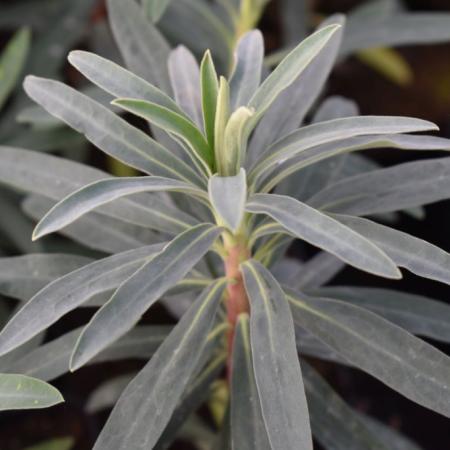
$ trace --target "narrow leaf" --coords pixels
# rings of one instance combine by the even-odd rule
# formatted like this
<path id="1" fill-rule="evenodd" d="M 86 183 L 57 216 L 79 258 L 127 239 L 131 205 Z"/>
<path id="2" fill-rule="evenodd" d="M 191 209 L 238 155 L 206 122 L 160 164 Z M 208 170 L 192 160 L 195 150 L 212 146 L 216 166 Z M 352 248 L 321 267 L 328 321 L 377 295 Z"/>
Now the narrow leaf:
<path id="1" fill-rule="evenodd" d="M 245 34 L 238 42 L 235 54 L 235 64 L 233 72 L 230 79 L 230 93 L 231 97 L 230 101 L 231 111 L 235 111 L 239 107 L 247 105 L 250 99 L 254 94 L 259 86 L 261 81 L 263 64 L 264 50 L 264 45 L 262 33 L 258 30 L 254 30 Z"/>
<path id="2" fill-rule="evenodd" d="M 85 265 L 93 261 L 89 258 L 77 255 L 63 254 L 30 254 L 28 255 L 0 258 L 0 294 L 21 300 L 27 300 L 45 286 L 56 279 Z"/>
<path id="3" fill-rule="evenodd" d="M 201 131 L 203 128 L 203 124 L 200 85 L 200 70 L 197 62 L 193 54 L 185 47 L 180 45 L 170 53 L 168 64 L 171 83 L 174 93 L 174 97 L 176 102 L 187 114 Z M 142 98 L 134 95 L 122 95 L 119 97 L 138 98 Z"/>
<path id="4" fill-rule="evenodd" d="M 316 56 L 300 74 L 291 85 L 286 88 L 271 105 L 262 118 L 252 138 L 249 150 L 249 165 L 255 161 L 259 156 L 263 152 L 274 142 L 298 128 L 304 120 L 305 116 L 319 96 L 334 65 L 340 45 L 346 18 L 342 15 L 333 15 L 320 24 L 320 29 L 333 24 L 342 26 L 334 34 L 332 39 L 328 40 Z M 295 19 L 297 26 L 299 18 Z"/>
<path id="5" fill-rule="evenodd" d="M 245 170 L 241 169 L 238 176 L 221 177 L 216 174 L 209 181 L 209 197 L 212 205 L 219 216 L 226 226 L 234 232 L 237 232 L 244 215 L 245 204 L 247 196 L 247 187 Z"/>
<path id="6" fill-rule="evenodd" d="M 357 287 L 334 286 L 312 290 L 314 295 L 335 299 L 368 309 L 405 329 L 409 332 L 444 342 L 450 342 L 450 307 L 446 304 L 423 296 L 392 290 L 368 287 Z"/>
<path id="7" fill-rule="evenodd" d="M 76 50 L 71 52 L 68 57 L 69 62 L 89 80 L 113 96 L 125 98 L 137 98 L 156 103 L 181 114 L 182 110 L 178 106 L 168 95 L 150 83 L 115 63 L 98 55 L 85 51 Z"/>
<path id="8" fill-rule="evenodd" d="M 50 381 L 68 372 L 71 353 L 83 328 L 78 328 L 38 347 L 15 361 L 7 368 L 7 373 L 20 373 L 47 381 Z M 170 332 L 170 327 L 162 326 L 139 326 L 132 330 L 92 360 L 93 364 L 102 362 L 136 358 L 148 360 L 154 353 Z"/>
<path id="9" fill-rule="evenodd" d="M 383 46 L 392 46 L 416 44 L 429 44 L 443 42 L 447 42 L 450 37 L 449 27 L 450 21 L 450 14 L 442 12 L 432 13 L 404 13 L 388 14 L 381 18 L 378 14 L 369 15 L 363 18 L 350 15 L 348 22 L 346 34 L 341 49 L 341 55 L 346 56 L 358 50 Z"/>
<path id="10" fill-rule="evenodd" d="M 302 369 L 306 393 L 310 412 L 312 432 L 317 441 L 325 448 L 331 448 L 334 450 L 390 450 L 390 448 L 383 445 L 382 441 L 378 440 L 377 435 L 367 428 L 357 413 L 350 408 L 316 371 L 306 363 L 302 363 Z"/>
<path id="11" fill-rule="evenodd" d="M 34 240 L 63 228 L 89 212 L 96 209 L 101 206 L 122 197 L 143 192 L 174 191 L 187 193 L 189 192 L 200 197 L 206 197 L 206 193 L 195 187 L 186 183 L 175 180 L 159 177 L 134 177 L 128 178 L 123 177 L 119 178 L 112 178 L 99 181 L 82 188 L 67 197 L 55 205 L 38 224 L 35 229 L 33 235 Z"/>
<path id="12" fill-rule="evenodd" d="M 450 151 L 450 140 L 432 136 L 396 135 L 371 135 L 367 136 L 358 136 L 312 147 L 300 152 L 297 156 L 282 162 L 269 173 L 266 176 L 264 180 L 260 180 L 258 184 L 263 192 L 268 192 L 286 177 L 307 166 L 334 156 L 360 150 L 366 150 L 374 148 L 389 148 L 413 150 L 423 150 L 427 151 L 434 150 Z"/>
<path id="13" fill-rule="evenodd" d="M 128 68 L 134 73 L 155 85 L 165 92 L 170 94 L 170 86 L 167 65 L 167 61 L 170 51 L 170 46 L 155 26 L 152 25 L 146 18 L 138 4 L 133 0 L 108 0 L 107 4 L 109 20 L 114 37 Z"/>
<path id="14" fill-rule="evenodd" d="M 137 450 L 153 448 L 168 422 L 184 391 L 200 355 L 199 351 L 192 351 L 207 334 L 211 327 L 224 289 L 224 282 L 218 282 L 204 292 L 181 320 L 150 361 L 125 390 L 120 398 L 93 448 L 97 450 L 109 449 L 126 450 L 132 448 Z M 128 414 L 133 411 L 132 417 Z"/>
<path id="15" fill-rule="evenodd" d="M 313 60 L 328 41 L 339 28 L 339 25 L 330 25 L 316 32 L 302 42 L 291 52 L 286 57 L 269 76 L 258 89 L 249 101 L 248 105 L 256 110 L 255 123 L 273 102 L 282 91 L 294 82 L 299 75 L 306 69 L 309 63 Z"/>
<path id="16" fill-rule="evenodd" d="M 225 175 L 229 174 L 227 168 L 224 141 L 225 139 L 225 131 L 230 115 L 230 94 L 228 82 L 224 77 L 220 77 L 219 83 L 219 87 L 217 96 L 216 111 L 214 122 L 214 158 L 217 168 L 218 173 L 221 175 Z"/>
<path id="17" fill-rule="evenodd" d="M 0 354 L 4 354 L 26 342 L 34 336 L 51 325 L 64 315 L 86 302 L 95 295 L 115 288 L 129 277 L 157 252 L 161 250 L 162 246 L 158 244 L 137 249 L 115 255 L 96 261 L 70 273 L 52 282 L 39 292 L 27 303 L 17 313 L 0 333 Z"/>
<path id="18" fill-rule="evenodd" d="M 340 226 L 339 222 L 306 205 L 290 197 L 271 194 L 256 194 L 250 198 L 246 206 L 248 212 L 260 214 L 267 214 L 294 235 L 334 255 L 340 259 L 362 270 L 382 276 L 395 279 L 401 278 L 401 274 L 394 263 L 387 255 L 368 239 L 355 232 L 347 226 Z"/>
<path id="19" fill-rule="evenodd" d="M 450 197 L 450 159 L 446 157 L 405 163 L 392 167 L 382 169 L 366 174 L 355 175 L 332 184 L 311 198 L 309 203 L 329 211 L 353 215 L 364 215 L 396 211 L 442 200 Z"/>
<path id="20" fill-rule="evenodd" d="M 334 215 L 335 219 L 364 236 L 384 251 L 398 266 L 403 267 L 420 276 L 445 283 L 450 285 L 450 254 L 436 246 L 408 234 L 374 222 L 367 219 L 340 215 Z"/>
<path id="21" fill-rule="evenodd" d="M 165 235 L 154 233 L 150 229 L 123 222 L 119 220 L 96 213 L 90 213 L 71 225 L 60 231 L 61 234 L 79 243 L 88 248 L 100 251 L 107 254 L 119 253 L 147 245 L 161 242 L 165 239 Z M 26 198 L 21 205 L 24 212 L 30 217 L 38 221 L 54 206 L 55 202 L 47 198 L 35 195 L 31 195 Z"/>
<path id="22" fill-rule="evenodd" d="M 197 184 L 202 182 L 191 168 L 155 141 L 104 107 L 73 89 L 59 82 L 29 76 L 26 80 L 24 86 L 29 96 L 52 114 L 59 118 L 84 135 L 95 145 L 109 155 L 135 168 L 153 175 L 173 177 L 185 181 L 191 181 Z"/>
<path id="23" fill-rule="evenodd" d="M 205 162 L 211 168 L 213 163 L 212 154 L 209 145 L 199 129 L 187 118 L 159 105 L 144 100 L 126 99 L 116 99 L 112 103 L 125 110 L 143 118 L 151 122 L 170 133 L 182 139 L 192 150 L 200 160 Z"/>
<path id="24" fill-rule="evenodd" d="M 292 293 L 290 297 L 292 313 L 296 323 L 318 338 L 358 368 L 370 374 L 411 400 L 445 416 L 450 418 L 450 359 L 443 353 L 399 327 L 364 309 L 336 300 L 317 298 L 309 299 L 306 295 Z"/>
<path id="25" fill-rule="evenodd" d="M 312 289 L 323 285 L 335 277 L 345 266 L 344 262 L 330 253 L 320 252 L 319 253 L 304 263 L 300 272 L 293 282 L 292 287 L 304 289 Z"/>
<path id="26" fill-rule="evenodd" d="M 263 153 L 260 160 L 254 169 L 256 173 L 261 172 L 263 173 L 271 168 L 285 161 L 310 148 L 327 143 L 357 136 L 366 135 L 380 134 L 384 133 L 389 134 L 437 130 L 438 128 L 435 124 L 423 120 L 405 117 L 363 116 L 355 117 L 341 118 L 313 124 L 297 130 L 275 143 Z"/>
<path id="27" fill-rule="evenodd" d="M 50 407 L 65 401 L 60 393 L 54 388 L 46 383 L 39 380 L 22 375 L 8 374 L 0 374 L 0 411 L 10 410 L 33 409 L 38 409 Z"/>
<path id="28" fill-rule="evenodd" d="M 248 138 L 251 130 L 250 125 L 254 113 L 255 112 L 245 107 L 240 107 L 231 115 L 225 128 L 223 139 L 224 139 L 223 152 L 221 156 L 223 160 L 223 171 L 225 175 L 232 175 L 237 173 L 244 164 L 246 157 L 246 153 Z"/>
<path id="29" fill-rule="evenodd" d="M 183 278 L 207 252 L 221 232 L 220 228 L 207 224 L 203 224 L 192 228 L 176 237 L 162 251 L 124 282 L 105 305 L 95 314 L 84 330 L 73 352 L 71 363 L 71 369 L 76 370 L 109 345 L 132 328 L 139 320 L 144 312 L 148 309 L 167 291 Z"/>
<path id="30" fill-rule="evenodd" d="M 231 416 L 232 448 L 242 450 L 252 450 L 256 449 L 265 450 L 270 450 L 271 448 L 267 435 L 261 410 L 260 402 L 253 369 L 252 354 L 250 343 L 249 320 L 247 315 L 241 315 L 238 320 L 235 335 L 233 347 L 232 375 L 231 382 Z"/>
<path id="31" fill-rule="evenodd" d="M 210 148 L 214 148 L 215 124 L 215 120 L 219 85 L 216 70 L 210 53 L 208 50 L 201 61 L 200 72 L 202 104 L 204 129 Z"/>
<path id="32" fill-rule="evenodd" d="M 280 450 L 298 448 L 308 450 L 313 448 L 309 420 L 308 409 L 303 384 L 301 371 L 296 348 L 293 322 L 288 303 L 284 293 L 270 273 L 265 268 L 255 261 L 248 261 L 241 266 L 246 290 L 249 297 L 251 307 L 250 328 L 251 343 L 254 372 L 267 434 L 272 448 Z"/>

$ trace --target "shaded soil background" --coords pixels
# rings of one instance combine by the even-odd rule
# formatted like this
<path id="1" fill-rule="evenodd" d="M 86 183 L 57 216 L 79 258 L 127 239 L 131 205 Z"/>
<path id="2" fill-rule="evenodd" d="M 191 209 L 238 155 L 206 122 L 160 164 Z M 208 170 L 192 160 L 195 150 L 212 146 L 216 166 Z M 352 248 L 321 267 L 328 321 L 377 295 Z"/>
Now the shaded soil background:
<path id="1" fill-rule="evenodd" d="M 349 58 L 336 68 L 328 84 L 327 93 L 342 95 L 357 101 L 363 114 L 401 115 L 418 117 L 436 122 L 441 128 L 440 135 L 450 138 L 450 45 L 404 47 L 399 50 L 412 67 L 415 75 L 413 83 L 406 87 L 400 87 L 387 80 L 354 58 Z M 66 404 L 44 411 L 0 414 L 0 450 L 18 450 L 48 438 L 72 435 L 76 440 L 75 450 L 91 449 L 108 413 L 90 416 L 84 412 L 84 404 L 89 393 L 104 380 L 112 376 L 138 369 L 143 364 L 129 361 L 119 363 L 98 365 L 83 369 L 77 374 L 64 376 L 55 381 L 55 386 L 62 391 L 66 399 Z M 372 378 L 357 371 L 320 362 L 314 362 L 335 388 L 353 407 L 370 414 L 400 430 L 412 438 L 426 450 L 448 450 L 450 446 L 450 425 L 449 420 L 410 402 Z M 426 207 L 427 217 L 420 222 L 403 215 L 397 227 L 450 251 L 450 202 L 444 201 Z M 404 280 L 397 282 L 384 281 L 351 269 L 347 269 L 332 282 L 338 284 L 351 284 L 382 287 L 386 286 L 421 294 L 449 302 L 449 287 L 404 273 Z M 280 41 L 279 3 L 274 0 L 261 22 L 269 49 L 275 49 Z M 48 340 L 88 321 L 91 312 L 83 311 L 66 317 L 50 330 Z M 371 156 L 385 166 L 415 159 L 421 156 L 416 152 L 372 151 Z M 316 2 L 316 10 L 322 13 L 344 12 L 361 2 L 354 0 L 325 0 Z M 450 0 L 411 0 L 406 2 L 411 9 L 424 10 L 450 10 Z M 147 321 L 162 323 L 170 322 L 170 318 L 161 308 L 153 310 Z M 178 441 L 172 449 L 190 449 L 187 444 Z M 435 346 L 450 354 L 450 347 L 434 342 Z M 92 162 L 101 166 L 105 162 L 97 156 Z M 292 248 L 290 254 L 300 256 L 298 248 Z M 0 0 L 0 15 L 1 5 L 9 2 Z"/>

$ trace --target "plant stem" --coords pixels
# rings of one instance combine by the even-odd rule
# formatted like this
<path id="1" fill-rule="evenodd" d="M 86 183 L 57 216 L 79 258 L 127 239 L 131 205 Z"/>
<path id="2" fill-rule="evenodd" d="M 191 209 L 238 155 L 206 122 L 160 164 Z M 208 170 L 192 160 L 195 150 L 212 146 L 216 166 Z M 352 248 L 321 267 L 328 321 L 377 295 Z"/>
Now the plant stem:
<path id="1" fill-rule="evenodd" d="M 239 267 L 242 262 L 250 258 L 250 252 L 246 245 L 234 242 L 231 245 L 227 245 L 227 256 L 225 260 L 225 272 L 228 280 L 226 301 L 227 319 L 229 324 L 228 339 L 228 357 L 227 364 L 228 380 L 230 380 L 231 372 L 231 365 L 235 327 L 238 317 L 242 313 L 249 313 L 250 308 L 241 272 Z"/>

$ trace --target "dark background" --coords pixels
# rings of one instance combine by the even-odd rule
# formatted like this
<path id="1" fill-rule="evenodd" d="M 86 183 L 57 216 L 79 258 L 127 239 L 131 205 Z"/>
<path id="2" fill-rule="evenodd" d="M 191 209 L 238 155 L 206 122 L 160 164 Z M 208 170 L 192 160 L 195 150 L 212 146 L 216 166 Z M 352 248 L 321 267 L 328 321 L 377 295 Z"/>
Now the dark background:
<path id="1" fill-rule="evenodd" d="M 328 84 L 327 93 L 342 95 L 357 101 L 362 114 L 403 115 L 426 119 L 437 123 L 441 130 L 439 135 L 450 138 L 450 44 L 404 47 L 398 50 L 413 68 L 414 80 L 408 87 L 401 87 L 388 80 L 352 57 L 337 66 Z M 70 435 L 76 437 L 76 450 L 91 449 L 108 413 L 91 416 L 86 415 L 83 409 L 87 395 L 102 381 L 116 374 L 124 373 L 140 367 L 140 363 L 130 361 L 126 362 L 97 365 L 80 370 L 77 374 L 64 376 L 53 382 L 66 398 L 66 404 L 51 409 L 34 412 L 0 413 L 0 450 L 18 450 L 48 438 Z M 370 414 L 400 430 L 413 439 L 426 450 L 448 450 L 450 446 L 450 421 L 405 399 L 376 380 L 358 371 L 316 361 L 315 365 L 336 389 L 353 407 Z M 403 215 L 396 227 L 450 251 L 450 224 L 449 201 L 434 204 L 426 207 L 426 219 L 417 221 Z M 344 270 L 332 283 L 373 286 L 387 286 L 424 295 L 449 302 L 449 287 L 405 273 L 403 280 L 396 282 L 385 281 L 349 268 Z M 268 49 L 276 49 L 280 43 L 281 30 L 278 1 L 274 0 L 266 12 L 261 25 Z M 384 165 L 390 165 L 422 157 L 417 152 L 384 151 L 372 151 L 369 155 Z M 77 312 L 66 317 L 50 330 L 49 340 L 88 320 L 90 314 L 86 312 Z M 344 12 L 362 2 L 354 0 L 324 0 L 316 2 L 315 10 L 326 15 L 335 12 Z M 450 11 L 450 0 L 410 0 L 405 2 L 411 9 Z M 171 320 L 164 310 L 152 311 L 152 322 L 163 323 Z M 98 9 L 92 13 L 92 20 L 104 13 L 100 0 Z M 450 347 L 436 342 L 431 343 L 450 355 Z M 190 449 L 186 443 L 177 443 L 173 449 Z M 96 156 L 91 162 L 99 166 L 104 162 Z M 10 35 L 0 33 L 1 46 Z M 7 4 L 9 0 L 0 0 L 0 15 L 2 4 Z M 300 252 L 295 248 L 290 251 L 294 256 Z"/>

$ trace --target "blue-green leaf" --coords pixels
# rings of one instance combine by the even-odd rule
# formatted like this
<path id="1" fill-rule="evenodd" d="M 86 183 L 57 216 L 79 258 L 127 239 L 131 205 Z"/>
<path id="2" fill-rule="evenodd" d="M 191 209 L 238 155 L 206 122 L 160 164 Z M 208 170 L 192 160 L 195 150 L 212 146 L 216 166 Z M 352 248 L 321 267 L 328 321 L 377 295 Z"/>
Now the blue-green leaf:
<path id="1" fill-rule="evenodd" d="M 122 394 L 95 445 L 93 450 L 109 450 L 113 448 L 120 450 L 142 450 L 153 448 L 171 417 L 180 399 L 195 368 L 201 353 L 198 347 L 199 343 L 203 341 L 211 328 L 224 288 L 224 281 L 219 281 L 205 291 L 183 317 L 146 366 L 128 386 Z"/>
<path id="2" fill-rule="evenodd" d="M 212 205 L 220 218 L 226 226 L 234 232 L 238 230 L 244 215 L 245 204 L 247 196 L 247 188 L 245 170 L 242 168 L 237 176 L 221 177 L 216 174 L 209 179 L 209 197 Z"/>
<path id="3" fill-rule="evenodd" d="M 129 278 L 123 282 L 111 298 L 93 317 L 82 333 L 72 355 L 71 369 L 76 370 L 109 345 L 132 328 L 139 320 L 144 312 L 148 309 L 166 292 L 185 276 L 208 251 L 221 232 L 220 228 L 207 224 L 203 224 L 192 228 L 181 234 L 169 243 L 163 250 Z"/>
<path id="4" fill-rule="evenodd" d="M 60 393 L 54 388 L 48 384 L 42 381 L 22 375 L 10 374 L 0 374 L 0 411 L 10 410 L 33 409 L 47 408 L 63 402 L 64 400 Z"/>
<path id="5" fill-rule="evenodd" d="M 355 232 L 347 226 L 340 226 L 338 221 L 290 197 L 271 194 L 256 194 L 250 198 L 246 206 L 247 211 L 259 214 L 266 214 L 275 220 L 290 233 L 318 247 L 331 253 L 346 262 L 362 270 L 382 276 L 395 279 L 401 278 L 401 274 L 392 260 L 380 249 L 368 239 Z"/>
<path id="6" fill-rule="evenodd" d="M 252 354 L 255 378 L 260 399 L 262 413 L 271 447 L 278 450 L 290 450 L 297 448 L 312 450 L 312 440 L 309 422 L 309 418 L 301 371 L 296 349 L 294 327 L 286 296 L 274 278 L 265 268 L 255 261 L 248 261 L 241 265 L 246 290 L 251 304 L 250 330 Z"/>

